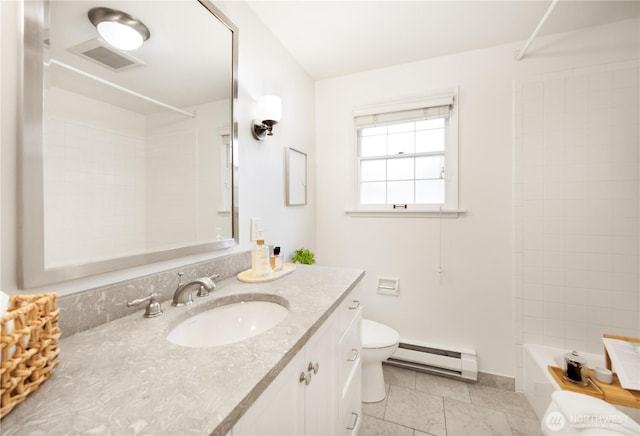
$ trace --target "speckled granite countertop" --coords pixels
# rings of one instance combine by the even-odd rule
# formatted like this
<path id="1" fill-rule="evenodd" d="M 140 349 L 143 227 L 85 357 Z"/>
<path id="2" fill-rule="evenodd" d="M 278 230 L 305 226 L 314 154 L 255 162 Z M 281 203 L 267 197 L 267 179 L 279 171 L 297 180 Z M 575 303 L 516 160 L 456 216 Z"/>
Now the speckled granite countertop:
<path id="1" fill-rule="evenodd" d="M 235 277 L 219 282 L 217 289 L 210 297 L 195 298 L 195 304 L 188 307 L 172 307 L 168 301 L 163 302 L 164 315 L 150 319 L 142 318 L 143 308 L 137 313 L 61 340 L 61 362 L 50 379 L 6 416 L 0 424 L 3 435 L 50 435 L 83 434 L 107 435 L 148 434 L 156 435 L 217 434 L 224 435 L 301 348 L 364 274 L 363 270 L 298 265 L 295 272 L 276 281 L 256 284 L 239 282 Z M 215 306 L 216 300 L 243 294 L 262 294 L 262 299 L 285 300 L 289 303 L 289 314 L 280 324 L 257 336 L 234 344 L 210 348 L 187 348 L 172 344 L 165 339 L 167 332 L 191 313 Z"/>

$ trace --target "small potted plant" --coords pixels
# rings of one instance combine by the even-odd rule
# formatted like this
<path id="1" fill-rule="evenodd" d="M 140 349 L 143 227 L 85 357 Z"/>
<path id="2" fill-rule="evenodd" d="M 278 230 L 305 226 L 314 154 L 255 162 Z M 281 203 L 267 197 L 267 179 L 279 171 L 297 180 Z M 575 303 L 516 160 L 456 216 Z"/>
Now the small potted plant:
<path id="1" fill-rule="evenodd" d="M 315 263 L 314 253 L 309 250 L 310 249 L 305 248 L 302 248 L 295 250 L 295 251 L 292 257 L 292 262 L 297 263 L 310 265 Z"/>

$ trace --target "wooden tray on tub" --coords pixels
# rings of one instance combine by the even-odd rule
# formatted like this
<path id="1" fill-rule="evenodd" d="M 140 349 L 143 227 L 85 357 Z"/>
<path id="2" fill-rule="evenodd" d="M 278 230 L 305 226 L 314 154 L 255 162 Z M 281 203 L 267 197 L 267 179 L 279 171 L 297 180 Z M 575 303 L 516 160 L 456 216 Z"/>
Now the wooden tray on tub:
<path id="1" fill-rule="evenodd" d="M 596 382 L 593 376 L 593 371 L 589 368 L 589 375 L 590 383 L 584 386 L 566 380 L 563 376 L 563 369 L 555 366 L 548 366 L 548 369 L 557 383 L 563 390 L 567 390 L 595 397 L 604 400 L 605 398 L 604 392 L 596 385 L 591 382 Z"/>
<path id="2" fill-rule="evenodd" d="M 619 405 L 633 408 L 640 409 L 640 391 L 626 389 L 622 388 L 616 374 L 613 374 L 613 382 L 609 384 L 602 383 L 595 379 L 592 368 L 588 370 L 590 383 L 584 387 L 566 380 L 563 377 L 563 369 L 552 366 L 548 366 L 549 371 L 562 389 L 580 393 L 602 399 L 611 404 Z"/>
<path id="3" fill-rule="evenodd" d="M 562 389 L 589 395 L 606 401 L 611 404 L 619 405 L 633 408 L 640 409 L 640 391 L 627 389 L 623 388 L 620 384 L 617 374 L 613 373 L 613 382 L 609 384 L 602 383 L 595 378 L 592 368 L 588 370 L 588 374 L 590 382 L 587 386 L 581 386 L 564 379 L 562 369 L 554 366 L 548 366 L 549 371 Z M 622 340 L 635 343 L 640 343 L 640 338 L 634 338 L 604 334 L 603 337 Z M 607 369 L 611 369 L 611 361 L 605 346 L 605 361 Z"/>

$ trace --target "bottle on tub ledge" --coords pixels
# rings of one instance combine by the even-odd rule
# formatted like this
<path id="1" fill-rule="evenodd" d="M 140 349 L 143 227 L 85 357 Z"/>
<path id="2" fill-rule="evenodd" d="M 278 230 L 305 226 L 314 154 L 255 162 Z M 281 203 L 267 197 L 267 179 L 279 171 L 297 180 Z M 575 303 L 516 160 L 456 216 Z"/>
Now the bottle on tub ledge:
<path id="1" fill-rule="evenodd" d="M 256 236 L 256 245 L 252 251 L 252 256 L 251 258 L 253 275 L 256 277 L 263 277 L 269 274 L 271 271 L 269 259 L 269 248 L 264 244 L 263 229 L 258 229 Z"/>

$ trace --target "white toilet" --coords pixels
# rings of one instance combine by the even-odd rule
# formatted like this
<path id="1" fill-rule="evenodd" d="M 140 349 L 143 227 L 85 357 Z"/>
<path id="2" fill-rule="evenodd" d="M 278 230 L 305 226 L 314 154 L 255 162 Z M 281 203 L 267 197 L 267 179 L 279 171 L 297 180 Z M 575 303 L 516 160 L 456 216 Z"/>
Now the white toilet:
<path id="1" fill-rule="evenodd" d="M 382 362 L 388 358 L 394 353 L 398 346 L 400 337 L 397 331 L 383 324 L 363 318 L 361 326 L 362 352 L 362 402 L 376 402 L 381 401 L 385 398 L 386 393 L 382 367 Z"/>

